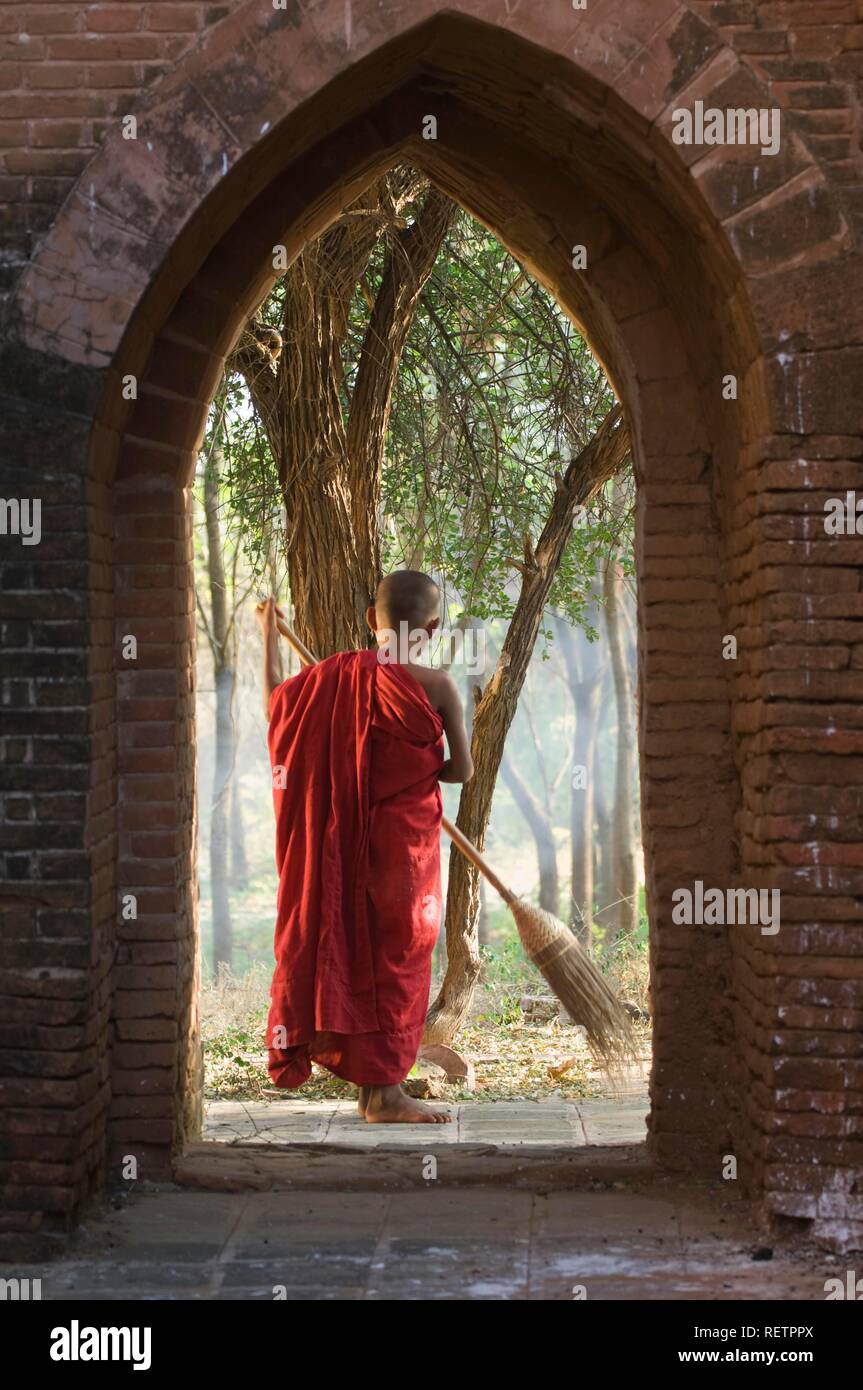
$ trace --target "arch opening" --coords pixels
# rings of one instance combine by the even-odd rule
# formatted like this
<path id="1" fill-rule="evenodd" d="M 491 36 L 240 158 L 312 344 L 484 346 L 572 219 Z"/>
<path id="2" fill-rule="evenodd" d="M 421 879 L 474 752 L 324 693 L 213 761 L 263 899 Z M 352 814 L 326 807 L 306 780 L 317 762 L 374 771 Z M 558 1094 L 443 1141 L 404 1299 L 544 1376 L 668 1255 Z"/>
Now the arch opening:
<path id="1" fill-rule="evenodd" d="M 152 1029 L 152 1042 L 170 1046 L 177 1087 L 136 1129 L 141 1149 L 162 1165 L 197 1129 L 200 1092 L 195 1015 L 194 793 L 192 744 L 194 615 L 187 492 L 208 409 L 228 351 L 273 280 L 272 247 L 284 244 L 289 259 L 377 174 L 406 158 L 490 228 L 577 321 L 615 385 L 631 420 L 638 487 L 640 744 L 656 1031 L 650 1145 L 661 1162 L 686 1168 L 711 1163 L 733 1143 L 744 1148 L 731 1002 L 732 948 L 724 935 L 670 927 L 669 895 L 682 881 L 730 881 L 738 868 L 734 824 L 740 789 L 731 736 L 732 681 L 720 655 L 728 601 L 726 516 L 743 420 L 766 431 L 765 408 L 752 372 L 755 331 L 740 311 L 740 271 L 729 247 L 662 148 L 654 148 L 630 108 L 560 59 L 496 29 L 465 45 L 463 18 L 447 17 L 390 43 L 331 83 L 301 112 L 261 138 L 177 236 L 111 360 L 93 439 L 93 494 L 96 506 L 114 509 L 113 633 L 106 645 L 135 630 L 140 659 L 117 680 L 117 891 L 136 893 L 139 911 L 133 939 L 121 944 L 117 1018 L 144 1007 L 139 965 L 148 954 L 173 970 L 175 1019 Z M 749 398 L 740 410 L 724 410 L 717 382 L 733 371 Z M 364 104 L 378 63 L 390 74 L 389 94 Z M 115 1113 L 124 1118 L 124 1086 L 134 1082 L 122 1066 L 114 1088 Z M 137 401 L 127 405 L 120 385 L 130 375 L 137 380 Z M 428 113 L 437 118 L 437 140 L 425 141 L 420 133 Z M 587 249 L 587 271 L 573 270 L 573 246 Z M 325 134 L 286 162 L 311 130 Z M 150 1036 L 137 1022 L 126 1038 Z M 122 1117 L 114 1145 L 127 1141 Z"/>

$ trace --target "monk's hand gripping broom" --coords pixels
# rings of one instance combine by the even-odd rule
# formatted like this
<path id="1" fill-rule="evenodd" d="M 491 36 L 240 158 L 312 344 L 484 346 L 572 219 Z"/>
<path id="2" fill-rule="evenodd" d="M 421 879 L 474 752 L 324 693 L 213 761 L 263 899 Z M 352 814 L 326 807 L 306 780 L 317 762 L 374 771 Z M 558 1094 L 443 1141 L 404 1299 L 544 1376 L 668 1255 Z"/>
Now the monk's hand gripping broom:
<path id="1" fill-rule="evenodd" d="M 442 817 L 442 826 L 458 848 L 495 888 L 510 909 L 525 951 L 575 1023 L 584 1026 L 591 1051 L 606 1071 L 613 1075 L 638 1058 L 638 1048 L 630 1017 L 591 958 L 580 945 L 571 930 L 552 914 L 523 900 L 507 887 L 471 841 L 447 817 Z M 318 659 L 292 631 L 280 616 L 276 615 L 277 628 L 305 665 L 315 665 Z"/>

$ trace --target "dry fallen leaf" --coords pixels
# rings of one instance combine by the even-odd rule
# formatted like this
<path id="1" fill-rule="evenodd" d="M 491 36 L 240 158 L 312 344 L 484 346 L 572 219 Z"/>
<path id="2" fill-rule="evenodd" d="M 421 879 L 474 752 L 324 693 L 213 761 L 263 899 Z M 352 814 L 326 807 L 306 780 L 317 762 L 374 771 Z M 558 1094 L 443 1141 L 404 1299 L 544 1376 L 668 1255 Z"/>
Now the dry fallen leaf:
<path id="1" fill-rule="evenodd" d="M 560 1079 L 578 1063 L 579 1059 L 575 1056 L 571 1056 L 558 1065 L 549 1065 L 547 1069 L 549 1075 L 556 1079 Z"/>

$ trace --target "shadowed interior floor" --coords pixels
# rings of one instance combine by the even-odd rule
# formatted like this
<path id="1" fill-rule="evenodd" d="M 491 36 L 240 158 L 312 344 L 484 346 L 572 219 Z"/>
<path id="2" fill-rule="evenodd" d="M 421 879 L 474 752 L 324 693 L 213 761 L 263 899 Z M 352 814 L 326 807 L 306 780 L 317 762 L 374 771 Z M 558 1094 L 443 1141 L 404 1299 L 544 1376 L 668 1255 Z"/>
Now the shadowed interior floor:
<path id="1" fill-rule="evenodd" d="M 338 1300 L 630 1300 L 824 1300 L 824 1279 L 836 1274 L 840 1262 L 831 1255 L 768 1251 L 752 1226 L 747 1205 L 724 1184 L 713 1189 L 657 1184 L 643 1190 L 543 1191 L 446 1187 L 443 1166 L 439 1178 L 409 1191 L 303 1191 L 228 1193 L 169 1190 L 131 1194 L 123 1209 L 88 1223 L 72 1254 L 54 1263 L 16 1267 L 18 1277 L 42 1278 L 42 1299 L 55 1300 Z"/>

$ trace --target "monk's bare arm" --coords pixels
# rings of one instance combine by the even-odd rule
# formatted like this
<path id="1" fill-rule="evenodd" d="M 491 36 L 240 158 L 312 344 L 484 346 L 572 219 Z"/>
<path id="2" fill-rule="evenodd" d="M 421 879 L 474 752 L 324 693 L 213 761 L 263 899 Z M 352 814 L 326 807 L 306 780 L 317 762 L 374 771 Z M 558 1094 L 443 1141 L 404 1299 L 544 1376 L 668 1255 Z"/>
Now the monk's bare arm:
<path id="1" fill-rule="evenodd" d="M 439 780 L 446 782 L 463 783 L 469 781 L 473 774 L 474 767 L 465 725 L 460 693 L 454 681 L 445 673 L 441 672 L 436 704 L 443 721 L 449 753 L 441 768 Z"/>
<path id="2" fill-rule="evenodd" d="M 273 690 L 282 683 L 282 675 L 279 645 L 279 635 L 276 623 L 277 608 L 274 599 L 270 598 L 256 613 L 263 640 L 263 657 L 262 680 L 265 718 L 269 721 L 270 713 L 270 701 Z"/>

